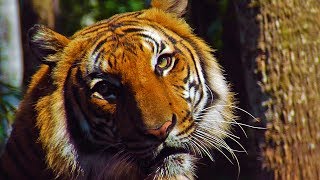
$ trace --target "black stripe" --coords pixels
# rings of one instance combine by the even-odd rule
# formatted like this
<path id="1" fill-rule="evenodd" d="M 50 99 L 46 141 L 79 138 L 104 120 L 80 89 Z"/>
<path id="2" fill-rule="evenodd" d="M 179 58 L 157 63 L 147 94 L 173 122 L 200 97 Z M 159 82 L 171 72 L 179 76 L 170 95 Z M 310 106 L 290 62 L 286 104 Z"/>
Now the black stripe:
<path id="1" fill-rule="evenodd" d="M 195 42 L 191 41 L 190 43 L 195 50 L 197 55 L 199 58 L 200 66 L 202 70 L 202 72 L 204 79 L 207 79 L 207 75 L 205 69 L 204 71 L 205 67 L 204 69 L 205 66 L 204 61 L 205 63 L 204 59 L 205 59 L 203 54 L 200 52 L 202 52 L 199 48 Z"/>
<path id="2" fill-rule="evenodd" d="M 181 90 L 179 89 L 184 90 L 185 90 L 184 86 L 179 85 L 175 85 L 173 86 L 177 88 L 177 90 Z"/>
<path id="3" fill-rule="evenodd" d="M 196 73 L 199 80 L 200 75 L 199 77 L 199 73 L 197 67 L 196 61 L 193 54 L 190 49 L 186 47 L 183 43 L 181 43 L 187 50 L 190 55 L 192 60 L 195 67 Z"/>
<path id="4" fill-rule="evenodd" d="M 95 52 L 98 51 L 101 47 L 102 45 L 106 43 L 109 39 L 109 37 L 107 37 L 105 38 L 98 43 L 92 53 L 93 54 L 97 53 Z"/>
<path id="5" fill-rule="evenodd" d="M 124 26 L 126 24 L 120 23 L 117 23 L 113 24 L 109 26 L 111 31 L 113 31 L 113 32 L 117 29 Z"/>
<path id="6" fill-rule="evenodd" d="M 184 83 L 186 84 L 190 78 L 190 68 L 191 67 L 187 66 L 187 75 L 183 80 Z"/>
<path id="7" fill-rule="evenodd" d="M 110 68 L 113 68 L 113 65 L 109 59 L 108 61 L 107 61 Z"/>
<path id="8" fill-rule="evenodd" d="M 159 52 L 157 53 L 160 54 L 161 54 L 166 47 L 164 43 L 162 41 L 159 43 L 161 43 Z"/>
<path id="9" fill-rule="evenodd" d="M 192 101 L 190 97 L 190 96 L 186 98 L 186 101 L 189 103 L 193 102 Z"/>
<path id="10" fill-rule="evenodd" d="M 186 115 L 183 117 L 182 122 L 184 122 L 189 119 L 190 119 L 190 114 L 192 113 L 188 110 L 186 110 Z"/>
<path id="11" fill-rule="evenodd" d="M 167 31 L 169 31 L 174 32 L 172 31 L 161 26 L 157 26 L 153 24 L 148 24 L 149 26 L 161 32 L 172 44 L 176 44 L 177 42 L 177 40 L 168 34 L 167 35 Z M 178 33 L 173 32 L 176 34 Z"/>
<path id="12" fill-rule="evenodd" d="M 162 33 L 162 35 L 166 37 L 166 39 L 168 39 L 172 44 L 176 44 L 177 40 L 173 38 L 173 37 L 168 34 L 167 35 L 167 31 L 171 31 L 168 29 L 164 29 L 160 26 L 157 26 L 151 23 L 143 22 L 152 28 Z M 161 47 L 158 43 L 157 46 L 158 47 L 160 47 L 160 50 L 157 50 L 158 54 L 162 52 L 165 48 L 165 45 L 162 41 L 161 43 Z M 132 25 L 140 26 L 142 25 L 138 24 L 136 22 L 134 23 L 130 24 Z M 154 39 L 153 40 L 156 42 Z M 129 20 L 128 22 L 130 22 Z"/>
<path id="13" fill-rule="evenodd" d="M 203 91 L 200 91 L 200 95 L 199 99 L 194 106 L 195 107 L 197 107 L 200 103 L 203 97 Z"/>
<path id="14" fill-rule="evenodd" d="M 175 136 L 179 136 L 184 134 L 191 130 L 193 127 L 194 129 L 195 123 L 193 120 L 192 124 L 185 129 L 181 132 L 180 132 Z"/>
<path id="15" fill-rule="evenodd" d="M 130 52 L 130 53 L 135 55 L 136 57 L 138 55 L 136 49 L 137 48 L 130 43 L 125 42 L 124 45 L 126 51 Z M 125 53 L 123 53 L 122 56 L 122 60 L 126 58 L 124 58 Z"/>
<path id="16" fill-rule="evenodd" d="M 180 93 L 179 96 L 181 98 L 184 100 L 186 100 L 183 95 L 183 93 Z"/>
<path id="17" fill-rule="evenodd" d="M 108 31 L 109 24 L 112 19 L 106 19 L 108 20 L 101 21 L 91 26 L 84 28 L 80 34 L 80 35 L 85 36 L 98 30 L 99 30 L 103 29 L 107 27 L 106 31 L 107 29 Z"/>
<path id="18" fill-rule="evenodd" d="M 193 82 L 189 83 L 189 90 L 193 87 L 195 87 L 196 90 L 200 89 L 199 88 L 199 84 L 196 83 L 196 81 L 191 81 Z"/>
<path id="19" fill-rule="evenodd" d="M 153 38 L 151 36 L 141 33 L 136 34 L 144 38 L 148 39 L 152 41 L 156 44 L 156 48 L 155 46 L 156 49 L 155 52 L 159 52 L 158 48 L 160 47 L 159 43 Z M 153 50 L 154 52 L 154 49 Z"/>
<path id="20" fill-rule="evenodd" d="M 139 47 L 141 51 L 144 51 L 143 45 L 141 44 L 139 44 Z"/>
<path id="21" fill-rule="evenodd" d="M 208 98 L 204 107 L 205 108 L 209 107 L 209 105 L 210 107 L 212 103 L 215 102 L 216 99 L 219 99 L 219 95 L 214 91 L 211 89 L 210 89 L 212 93 L 208 92 L 207 93 L 209 97 Z"/>
<path id="22" fill-rule="evenodd" d="M 117 66 L 117 60 L 116 56 L 112 53 L 110 53 L 107 59 L 109 61 L 113 61 L 110 63 L 113 63 L 113 67 L 116 68 Z"/>
<path id="23" fill-rule="evenodd" d="M 97 55 L 94 60 L 93 65 L 94 63 L 94 68 L 96 64 L 100 57 L 102 53 L 102 51 L 99 51 Z"/>
<path id="24" fill-rule="evenodd" d="M 168 35 L 169 42 L 170 41 L 172 42 L 170 43 L 176 44 L 177 42 L 173 37 Z"/>
<path id="25" fill-rule="evenodd" d="M 176 65 L 178 64 L 179 60 L 177 57 L 174 62 L 174 64 L 172 68 L 173 69 L 175 69 Z M 180 70 L 183 71 L 183 70 L 184 69 Z"/>
<path id="26" fill-rule="evenodd" d="M 110 25 L 110 24 L 122 18 L 125 18 L 130 16 L 137 17 L 143 13 L 141 12 L 132 12 L 134 13 L 118 14 L 106 20 L 101 21 L 96 24 L 93 25 L 88 27 L 87 29 L 85 28 L 81 34 L 82 35 L 86 35 L 88 34 L 96 31 L 103 28 L 111 26 Z"/>
<path id="27" fill-rule="evenodd" d="M 135 33 L 139 32 L 144 31 L 144 29 L 133 27 L 135 28 L 132 27 L 122 30 L 123 32 L 128 33 Z"/>

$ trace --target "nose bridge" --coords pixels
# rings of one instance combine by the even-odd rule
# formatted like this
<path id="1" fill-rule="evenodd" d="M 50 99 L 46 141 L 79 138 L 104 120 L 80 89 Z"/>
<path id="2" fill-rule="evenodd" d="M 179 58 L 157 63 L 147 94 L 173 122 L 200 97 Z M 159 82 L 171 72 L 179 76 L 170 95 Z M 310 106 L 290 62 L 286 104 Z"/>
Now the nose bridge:
<path id="1" fill-rule="evenodd" d="M 157 129 L 161 127 L 165 122 L 173 120 L 172 119 L 173 114 L 172 110 L 170 100 L 165 84 L 157 76 L 152 69 L 150 60 L 152 56 L 152 53 L 144 52 L 140 52 L 144 54 L 144 58 L 139 58 L 133 55 L 128 54 L 127 59 L 131 60 L 125 62 L 122 71 L 123 83 L 126 84 L 133 96 L 133 100 L 136 107 L 139 111 L 140 120 L 142 124 L 144 129 Z M 128 71 L 128 69 L 134 69 L 134 71 Z"/>
<path id="2" fill-rule="evenodd" d="M 150 76 L 146 79 L 138 79 L 135 85 L 135 98 L 137 105 L 140 110 L 142 116 L 142 120 L 144 125 L 146 129 L 155 129 L 159 128 L 166 122 L 172 120 L 172 111 L 170 105 L 171 104 L 163 85 L 156 79 L 151 79 L 154 78 Z"/>

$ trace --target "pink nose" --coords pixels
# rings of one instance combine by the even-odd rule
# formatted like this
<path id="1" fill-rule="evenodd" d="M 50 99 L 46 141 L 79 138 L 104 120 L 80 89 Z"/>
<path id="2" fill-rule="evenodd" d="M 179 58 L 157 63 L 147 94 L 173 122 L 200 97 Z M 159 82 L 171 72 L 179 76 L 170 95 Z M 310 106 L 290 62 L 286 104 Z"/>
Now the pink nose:
<path id="1" fill-rule="evenodd" d="M 150 134 L 155 136 L 159 138 L 160 139 L 165 139 L 172 128 L 171 128 L 173 124 L 172 125 L 172 121 L 168 121 L 166 122 L 160 127 L 156 129 L 149 129 L 147 130 L 147 134 Z"/>

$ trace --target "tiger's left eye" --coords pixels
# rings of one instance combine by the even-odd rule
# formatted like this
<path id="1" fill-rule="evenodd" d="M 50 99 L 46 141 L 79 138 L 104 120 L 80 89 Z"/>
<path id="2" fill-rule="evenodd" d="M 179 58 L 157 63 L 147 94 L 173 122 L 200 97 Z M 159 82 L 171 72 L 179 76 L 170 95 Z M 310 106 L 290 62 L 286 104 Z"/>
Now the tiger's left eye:
<path id="1" fill-rule="evenodd" d="M 156 66 L 156 70 L 157 70 L 159 74 L 162 74 L 162 71 L 170 67 L 170 66 L 172 62 L 172 56 L 168 54 L 163 54 L 165 55 L 162 55 L 158 58 Z"/>
<path id="2" fill-rule="evenodd" d="M 171 63 L 172 59 L 170 55 L 166 54 L 162 55 L 158 58 L 157 66 L 162 69 L 165 69 L 169 67 Z"/>

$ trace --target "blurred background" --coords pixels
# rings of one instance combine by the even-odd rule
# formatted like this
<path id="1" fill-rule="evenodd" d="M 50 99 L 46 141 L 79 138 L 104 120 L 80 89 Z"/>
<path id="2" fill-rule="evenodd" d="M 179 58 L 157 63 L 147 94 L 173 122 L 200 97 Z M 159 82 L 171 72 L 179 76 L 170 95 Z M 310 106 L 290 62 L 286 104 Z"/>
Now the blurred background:
<path id="1" fill-rule="evenodd" d="M 205 158 L 199 163 L 198 179 L 241 179 L 245 180 L 254 179 L 320 179 L 320 153 L 319 149 L 320 139 L 320 97 L 320 39 L 319 35 L 320 25 L 320 2 L 315 0 L 189 0 L 188 11 L 185 18 L 196 34 L 203 38 L 216 50 L 214 54 L 224 69 L 226 78 L 230 81 L 241 109 L 237 113 L 240 123 L 258 127 L 265 127 L 266 131 L 243 126 L 246 135 L 239 126 L 234 126 L 233 133 L 240 137 L 239 141 L 247 151 L 247 153 L 236 152 L 241 170 L 238 169 L 237 161 L 225 151 L 231 162 L 218 151 L 214 153 L 214 163 Z M 66 36 L 70 36 L 78 30 L 99 20 L 106 19 L 115 14 L 131 11 L 135 11 L 149 7 L 150 0 L 18 0 L 0 0 L 0 150 L 2 149 L 9 135 L 14 118 L 14 113 L 26 89 L 32 75 L 41 64 L 32 54 L 26 42 L 27 31 L 35 24 L 43 24 Z M 227 140 L 231 147 L 236 150 L 242 150 L 233 140 Z M 247 111 L 260 121 L 255 120 L 243 110 Z"/>

